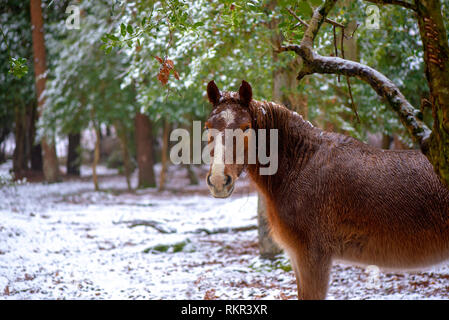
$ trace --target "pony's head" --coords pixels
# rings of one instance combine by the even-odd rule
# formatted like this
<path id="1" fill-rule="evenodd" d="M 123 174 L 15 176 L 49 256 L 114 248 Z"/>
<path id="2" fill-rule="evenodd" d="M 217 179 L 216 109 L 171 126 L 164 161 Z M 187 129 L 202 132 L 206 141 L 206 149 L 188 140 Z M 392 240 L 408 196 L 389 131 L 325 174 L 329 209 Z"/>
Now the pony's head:
<path id="1" fill-rule="evenodd" d="M 207 89 L 208 99 L 214 107 L 206 122 L 205 127 L 208 132 L 209 145 L 211 149 L 211 164 L 209 172 L 207 176 L 207 183 L 211 193 L 214 197 L 223 198 L 229 197 L 233 192 L 235 182 L 243 171 L 248 162 L 248 146 L 253 136 L 251 136 L 252 120 L 249 108 L 252 97 L 252 88 L 246 81 L 242 81 L 239 92 L 220 92 L 214 81 L 208 83 Z"/>

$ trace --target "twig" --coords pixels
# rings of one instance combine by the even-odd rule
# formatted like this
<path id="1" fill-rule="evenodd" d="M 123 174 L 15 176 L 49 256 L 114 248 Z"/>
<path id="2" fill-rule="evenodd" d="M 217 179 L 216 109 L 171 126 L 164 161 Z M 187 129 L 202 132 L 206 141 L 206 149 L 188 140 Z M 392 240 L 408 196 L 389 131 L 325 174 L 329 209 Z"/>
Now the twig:
<path id="1" fill-rule="evenodd" d="M 253 230 L 257 230 L 257 226 L 255 225 L 250 225 L 248 226 L 236 227 L 232 227 L 216 228 L 211 230 L 204 228 L 200 228 L 195 230 L 191 232 L 196 234 L 205 232 L 208 235 L 214 234 L 225 233 L 243 232 Z"/>
<path id="2" fill-rule="evenodd" d="M 345 26 L 344 25 L 340 23 L 335 21 L 328 18 L 324 18 L 326 19 L 324 21 L 328 23 L 329 23 L 335 27 L 345 28 Z"/>
<path id="3" fill-rule="evenodd" d="M 346 35 L 345 36 L 345 37 L 347 40 L 352 39 L 355 33 L 359 26 L 359 23 L 357 23 L 355 28 L 352 33 L 350 37 Z"/>
<path id="4" fill-rule="evenodd" d="M 309 27 L 308 23 L 303 20 L 299 17 L 289 8 L 287 8 L 287 9 L 292 16 L 300 22 L 300 24 L 304 25 L 307 29 Z"/>
<path id="5" fill-rule="evenodd" d="M 335 56 L 338 57 L 338 48 L 337 43 L 336 28 L 334 24 L 333 29 L 333 40 L 334 46 Z M 340 75 L 337 75 L 338 82 L 340 82 Z"/>
<path id="6" fill-rule="evenodd" d="M 124 224 L 128 224 L 128 228 L 133 228 L 139 226 L 146 226 L 151 227 L 155 229 L 161 233 L 167 234 L 176 232 L 176 230 L 168 227 L 163 227 L 159 222 L 151 220 L 147 220 L 135 219 L 137 220 L 122 221 L 118 222 L 114 222 L 114 224 L 119 224 L 123 223 Z"/>
<path id="7" fill-rule="evenodd" d="M 385 5 L 391 4 L 392 5 L 402 6 L 402 7 L 416 11 L 417 9 L 415 5 L 404 1 L 398 0 L 365 0 L 368 2 Z"/>
<path id="8" fill-rule="evenodd" d="M 2 28 L 0 26 L 0 33 L 2 34 L 4 41 L 5 44 L 7 48 L 9 58 L 11 59 L 11 55 L 10 48 L 8 42 L 8 41 L 5 34 L 4 33 Z"/>
<path id="9" fill-rule="evenodd" d="M 349 76 L 346 76 L 346 82 L 348 87 L 349 97 L 350 95 L 352 109 L 356 116 L 358 124 L 359 122 L 360 124 L 360 119 L 358 114 L 357 109 L 355 105 L 352 93 L 352 91 Z M 345 30 L 346 29 L 342 28 L 341 41 L 341 48 L 342 58 L 345 59 L 344 48 Z"/>

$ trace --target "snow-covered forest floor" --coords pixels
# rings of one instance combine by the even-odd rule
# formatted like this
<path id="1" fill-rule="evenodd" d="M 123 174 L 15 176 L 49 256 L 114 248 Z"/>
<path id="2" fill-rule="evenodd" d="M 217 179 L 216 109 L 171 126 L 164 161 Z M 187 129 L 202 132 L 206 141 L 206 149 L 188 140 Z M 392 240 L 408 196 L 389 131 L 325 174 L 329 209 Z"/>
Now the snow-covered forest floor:
<path id="1" fill-rule="evenodd" d="M 256 221 L 257 195 L 245 179 L 238 183 L 235 194 L 229 199 L 215 199 L 209 196 L 204 181 L 198 186 L 189 186 L 183 170 L 172 166 L 168 176 L 167 190 L 162 192 L 150 189 L 127 192 L 124 178 L 104 168 L 100 180 L 101 192 L 94 192 L 88 168 L 83 168 L 81 179 L 72 179 L 56 184 L 30 183 L 0 185 L 0 299 L 296 299 L 296 283 L 287 258 L 283 256 L 274 261 L 261 260 L 258 256 Z M 449 295 L 449 269 L 447 264 L 420 272 L 380 272 L 374 267 L 362 268 L 335 262 L 333 269 L 328 299 L 447 299 Z M 4 177 L 10 167 L 9 163 L 0 166 L 0 175 Z"/>

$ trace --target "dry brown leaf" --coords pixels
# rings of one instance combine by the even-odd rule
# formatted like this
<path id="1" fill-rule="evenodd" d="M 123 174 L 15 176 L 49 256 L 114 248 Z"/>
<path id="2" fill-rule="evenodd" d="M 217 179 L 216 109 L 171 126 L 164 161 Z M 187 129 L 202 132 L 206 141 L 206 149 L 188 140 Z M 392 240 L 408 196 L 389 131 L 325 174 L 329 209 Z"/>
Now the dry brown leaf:
<path id="1" fill-rule="evenodd" d="M 219 298 L 215 295 L 216 291 L 215 289 L 209 289 L 211 290 L 207 290 L 204 297 L 204 300 L 215 300 Z"/>
<path id="2" fill-rule="evenodd" d="M 160 64 L 163 64 L 163 59 L 157 56 L 154 57 L 159 61 Z"/>
<path id="3" fill-rule="evenodd" d="M 174 76 L 178 81 L 179 79 L 179 74 L 174 68 L 174 63 L 172 60 L 165 58 L 164 61 L 161 57 L 155 56 L 155 59 L 157 59 L 161 65 L 159 71 L 157 78 L 163 85 L 167 85 L 170 75 L 170 71 L 173 70 Z"/>

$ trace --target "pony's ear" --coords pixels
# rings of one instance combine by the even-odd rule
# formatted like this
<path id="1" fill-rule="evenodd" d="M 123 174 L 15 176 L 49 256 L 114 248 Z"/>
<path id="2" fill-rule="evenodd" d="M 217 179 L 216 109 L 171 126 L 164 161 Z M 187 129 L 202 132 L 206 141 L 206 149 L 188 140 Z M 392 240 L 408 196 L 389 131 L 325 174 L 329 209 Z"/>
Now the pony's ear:
<path id="1" fill-rule="evenodd" d="M 214 106 L 217 105 L 221 97 L 221 95 L 220 91 L 214 81 L 215 80 L 213 80 L 208 83 L 207 88 L 208 99 Z"/>
<path id="2" fill-rule="evenodd" d="M 252 97 L 252 89 L 250 84 L 244 80 L 242 80 L 242 83 L 239 89 L 240 103 L 241 101 L 242 105 L 247 106 L 250 104 Z"/>

